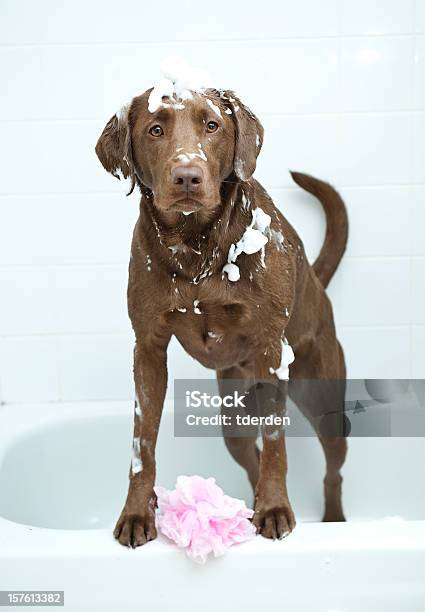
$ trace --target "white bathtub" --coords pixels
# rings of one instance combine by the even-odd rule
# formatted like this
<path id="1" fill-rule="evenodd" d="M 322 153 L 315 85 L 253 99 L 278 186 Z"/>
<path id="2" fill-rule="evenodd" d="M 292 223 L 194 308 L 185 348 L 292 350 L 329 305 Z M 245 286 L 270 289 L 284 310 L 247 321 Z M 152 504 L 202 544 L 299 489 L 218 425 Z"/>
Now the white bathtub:
<path id="1" fill-rule="evenodd" d="M 232 548 L 225 557 L 200 566 L 186 559 L 183 553 L 161 539 L 136 550 L 127 550 L 115 542 L 110 531 L 125 499 L 132 432 L 132 407 L 131 403 L 69 404 L 0 407 L 0 590 L 65 590 L 65 611 L 173 610 L 191 612 L 232 610 L 257 611 L 262 609 L 315 612 L 417 612 L 425 610 L 425 439 L 351 439 L 344 475 L 345 510 L 349 520 L 346 524 L 321 524 L 323 460 L 318 442 L 315 438 L 288 439 L 289 469 L 289 491 L 298 521 L 295 532 L 282 542 L 271 542 L 259 537 L 251 543 Z M 228 455 L 221 439 L 174 439 L 172 416 L 167 405 L 158 443 L 158 483 L 172 488 L 178 474 L 213 475 L 228 494 L 252 500 L 245 476 Z"/>

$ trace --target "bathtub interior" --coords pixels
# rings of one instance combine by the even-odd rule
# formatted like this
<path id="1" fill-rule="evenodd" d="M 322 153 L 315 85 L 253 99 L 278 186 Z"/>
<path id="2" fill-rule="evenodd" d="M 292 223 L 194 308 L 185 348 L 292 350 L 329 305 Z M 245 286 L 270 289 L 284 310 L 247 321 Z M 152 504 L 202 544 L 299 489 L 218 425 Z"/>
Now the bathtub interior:
<path id="1" fill-rule="evenodd" d="M 53 529 L 92 529 L 111 528 L 120 511 L 126 494 L 132 435 L 132 410 L 130 404 L 127 411 L 114 414 L 91 414 L 89 409 L 82 415 L 57 420 L 29 430 L 13 439 L 0 461 L 0 516 L 17 523 Z M 349 451 L 344 471 L 344 505 L 348 520 L 371 520 L 397 516 L 407 520 L 423 519 L 425 512 L 425 481 L 422 470 L 425 441 L 421 438 L 354 438 L 349 440 Z M 157 483 L 172 489 L 179 474 L 196 474 L 215 477 L 219 485 L 230 495 L 245 499 L 248 505 L 252 505 L 252 493 L 244 472 L 232 459 L 220 438 L 174 438 L 173 415 L 167 412 L 162 419 L 157 449 Z M 320 444 L 315 437 L 287 439 L 289 469 L 288 486 L 290 496 L 298 521 L 320 521 L 323 506 L 322 483 L 325 465 Z"/>

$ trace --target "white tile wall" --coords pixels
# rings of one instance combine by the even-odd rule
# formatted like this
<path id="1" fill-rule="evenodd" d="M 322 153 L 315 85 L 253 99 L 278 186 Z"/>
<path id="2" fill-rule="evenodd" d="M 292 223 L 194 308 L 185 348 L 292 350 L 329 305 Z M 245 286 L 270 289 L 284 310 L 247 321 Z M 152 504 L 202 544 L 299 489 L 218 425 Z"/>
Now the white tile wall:
<path id="1" fill-rule="evenodd" d="M 414 64 L 412 60 L 415 42 L 413 37 L 366 37 L 342 38 L 341 45 L 341 82 L 341 110 L 348 111 L 362 111 L 403 110 L 410 109 L 412 105 L 411 93 L 414 74 Z"/>
<path id="2" fill-rule="evenodd" d="M 353 378 L 409 378 L 411 374 L 411 337 L 408 327 L 355 327 L 342 327 L 339 334 L 346 358 L 348 374 Z"/>
<path id="3" fill-rule="evenodd" d="M 416 186 L 412 188 L 411 237 L 412 242 L 411 251 L 411 255 L 423 255 L 425 250 L 425 186 Z"/>
<path id="4" fill-rule="evenodd" d="M 383 325 L 387 326 L 409 324 L 410 320 L 409 305 L 411 300 L 410 291 L 410 263 L 409 258 L 347 258 L 342 261 L 339 273 L 333 278 L 329 287 L 329 294 L 332 300 L 337 324 L 342 325 L 365 325 L 376 326 Z"/>
<path id="5" fill-rule="evenodd" d="M 414 19 L 414 8 L 415 0 L 358 0 L 355 2 L 348 0 L 342 0 L 341 5 L 341 33 L 344 35 L 352 35 L 361 34 L 368 35 L 391 34 L 402 34 L 411 33 L 413 29 Z"/>
<path id="6" fill-rule="evenodd" d="M 416 0 L 415 7 L 415 31 L 418 33 L 425 33 L 425 2 L 422 0 Z"/>
<path id="7" fill-rule="evenodd" d="M 425 378 L 425 361 L 424 357 L 425 335 L 425 326 L 419 327 L 417 326 L 412 328 L 412 377 L 417 378 Z"/>
<path id="8" fill-rule="evenodd" d="M 242 0 L 216 0 L 214 7 L 192 0 L 163 0 L 160 16 L 156 4 L 125 0 L 118 6 L 113 0 L 61 3 L 51 0 L 4 0 L 0 5 L 0 64 L 3 76 L 0 118 L 0 400 L 8 402 L 131 398 L 132 335 L 126 312 L 125 300 L 128 253 L 138 205 L 137 196 L 125 197 L 126 186 L 105 173 L 96 159 L 93 146 L 106 120 L 133 95 L 148 87 L 157 76 L 159 60 L 168 54 L 181 54 L 210 71 L 219 86 L 234 88 L 263 120 L 267 135 L 256 174 L 302 236 L 311 260 L 318 254 L 326 228 L 322 210 L 315 200 L 292 185 L 288 168 L 306 171 L 335 183 L 346 200 L 351 220 L 349 250 L 329 289 L 351 376 L 425 376 L 423 353 L 425 341 L 425 0 L 271 0 L 252 12 Z M 205 372 L 173 341 L 169 353 L 170 387 L 175 376 L 202 376 Z"/>
<path id="9" fill-rule="evenodd" d="M 414 164 L 413 167 L 413 181 L 419 183 L 425 183 L 425 162 L 424 164 L 425 156 L 425 113 L 417 113 L 413 118 L 414 122 L 413 157 Z"/>
<path id="10" fill-rule="evenodd" d="M 127 264 L 132 229 L 138 214 L 137 199 L 121 197 L 114 194 L 39 194 L 0 196 L 1 223 L 0 228 L 0 261 L 2 266 L 25 265 L 102 264 Z M 96 231 L 94 231 L 93 220 L 95 220 Z M 125 189 L 121 183 L 121 193 Z M 43 230 L 41 239 L 39 230 Z"/>
<path id="11" fill-rule="evenodd" d="M 414 108 L 421 109 L 425 108 L 425 80 L 423 76 L 425 69 L 425 36 L 419 37 L 416 37 L 415 60 L 415 70 L 414 77 L 415 81 L 414 102 Z M 425 7 L 425 2 L 422 3 Z"/>
<path id="12" fill-rule="evenodd" d="M 58 338 L 58 362 L 60 397 L 63 401 L 74 400 L 117 400 L 135 397 L 132 382 L 132 366 L 133 345 L 130 332 L 119 334 L 105 334 L 63 335 Z"/>
<path id="13" fill-rule="evenodd" d="M 36 335 L 32 336 L 26 335 L 24 336 L 8 336 L 0 339 L 0 368 L 2 375 L 2 387 L 3 401 L 13 403 L 43 401 L 54 401 L 60 398 L 58 375 L 58 362 L 57 341 L 56 337 Z"/>
<path id="14" fill-rule="evenodd" d="M 411 317 L 414 324 L 425 325 L 425 257 L 421 258 L 415 258 L 412 262 L 412 310 Z"/>

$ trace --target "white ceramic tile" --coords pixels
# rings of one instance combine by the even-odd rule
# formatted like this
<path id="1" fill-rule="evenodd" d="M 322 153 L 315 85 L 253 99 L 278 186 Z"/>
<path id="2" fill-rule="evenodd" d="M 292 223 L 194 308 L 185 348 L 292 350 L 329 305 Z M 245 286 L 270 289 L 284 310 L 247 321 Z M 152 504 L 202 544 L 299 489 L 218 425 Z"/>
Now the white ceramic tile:
<path id="1" fill-rule="evenodd" d="M 58 361 L 61 395 L 61 400 L 106 400 L 129 399 L 134 398 L 132 371 L 133 348 L 134 344 L 132 334 L 89 335 L 77 335 L 58 337 L 59 352 Z"/>
<path id="2" fill-rule="evenodd" d="M 0 269 L 0 285 L 1 289 L 0 310 L 0 334 L 18 334 L 48 332 L 54 330 L 54 313 L 53 302 L 54 292 L 52 271 L 47 268 L 35 268 L 5 267 Z"/>
<path id="3" fill-rule="evenodd" d="M 22 47 L 0 47 L 0 60 L 5 69 L 4 79 L 6 90 L 0 101 L 0 114 L 3 119 L 90 119 L 106 121 L 119 107 L 141 92 L 152 86 L 159 76 L 160 59 L 178 52 L 194 64 L 201 64 L 211 75 L 216 86 L 234 89 L 257 113 L 314 112 L 336 110 L 338 101 L 338 42 L 336 38 L 318 40 L 234 41 L 206 45 L 202 43 L 179 43 L 178 48 L 169 43 L 144 45 L 135 49 L 134 45 L 118 45 L 67 47 L 26 46 Z M 237 70 L 228 58 L 243 57 Z M 144 58 L 144 72 L 139 71 L 140 52 Z M 31 89 L 31 105 L 27 103 L 27 88 Z M 79 95 L 80 91 L 90 92 L 90 95 Z"/>
<path id="4" fill-rule="evenodd" d="M 425 257 L 423 258 L 412 258 L 412 323 L 414 324 L 425 325 Z"/>
<path id="5" fill-rule="evenodd" d="M 264 145 L 259 157 L 256 176 L 267 190 L 274 188 L 294 185 L 288 170 L 295 170 L 309 173 L 336 184 L 339 173 L 340 158 L 338 148 L 339 118 L 335 116 L 301 116 L 299 117 L 264 117 L 265 134 Z"/>
<path id="6" fill-rule="evenodd" d="M 57 366 L 57 351 L 56 338 L 51 336 L 40 337 L 34 336 L 32 337 L 17 337 L 1 338 L 0 343 L 0 366 L 3 401 L 8 402 L 26 402 L 57 401 L 59 397 Z"/>
<path id="7" fill-rule="evenodd" d="M 412 378 L 421 378 L 425 379 L 425 360 L 424 356 L 425 350 L 425 327 L 414 326 L 416 327 L 412 327 Z"/>
<path id="8" fill-rule="evenodd" d="M 4 399 L 2 384 L 2 374 L 3 374 L 1 366 L 0 367 L 0 412 L 1 410 L 5 400 Z M 1 355 L 2 347 L 2 340 L 0 337 L 0 353 Z"/>
<path id="9" fill-rule="evenodd" d="M 410 231 L 411 223 L 411 187 L 347 188 L 340 190 L 347 207 L 349 220 L 349 238 L 346 256 L 388 256 L 409 255 L 412 247 Z"/>
<path id="10" fill-rule="evenodd" d="M 58 227 L 57 202 L 51 199 L 29 198 L 24 199 L 11 197 L 0 197 L 0 259 L 1 265 L 39 264 L 48 261 L 54 263 L 61 241 L 60 232 Z"/>
<path id="11" fill-rule="evenodd" d="M 409 323 L 410 287 L 410 263 L 408 258 L 402 259 L 393 258 L 371 259 L 343 258 L 339 268 L 329 287 L 329 295 L 333 304 L 337 325 L 388 325 L 392 326 Z"/>
<path id="12" fill-rule="evenodd" d="M 66 119 L 93 119 L 105 122 L 125 103 L 151 86 L 159 75 L 159 66 L 161 59 L 172 53 L 172 45 L 164 43 L 159 45 L 126 45 L 42 46 L 24 46 L 4 47 L 0 48 L 0 58 L 5 71 L 6 93 L 0 103 L 2 116 L 12 119 L 28 120 L 35 119 L 45 120 Z M 27 88 L 31 89 L 31 105 L 25 103 Z M 140 72 L 140 58 L 143 54 L 144 69 Z M 55 82 L 55 87 L 51 87 L 51 82 Z"/>
<path id="13" fill-rule="evenodd" d="M 425 0 L 416 0 L 415 7 L 415 28 L 416 32 L 421 33 L 425 33 Z"/>
<path id="14" fill-rule="evenodd" d="M 0 148 L 0 166 L 4 175 L 9 179 L 0 183 L 0 194 L 66 193 L 103 192 L 126 192 L 126 186 L 103 169 L 94 151 L 97 140 L 104 126 L 103 122 L 60 123 L 54 122 L 44 122 L 24 123 L 0 123 L 0 140 L 9 146 Z M 23 163 L 23 143 L 25 143 L 25 150 L 32 153 L 30 163 Z"/>
<path id="15" fill-rule="evenodd" d="M 275 204 L 297 232 L 303 242 L 309 262 L 313 262 L 320 250 L 324 240 L 326 227 L 324 212 L 319 202 L 311 195 L 297 186 L 292 190 L 284 189 L 271 190 L 269 193 L 273 199 Z"/>
<path id="16" fill-rule="evenodd" d="M 425 256 L 425 186 L 417 186 L 411 188 L 412 194 L 412 203 L 411 226 L 411 255 L 420 255 Z"/>
<path id="17" fill-rule="evenodd" d="M 413 196 L 411 187 L 386 187 L 344 188 L 339 190 L 347 206 L 349 221 L 349 240 L 345 257 L 354 256 L 358 257 L 410 255 L 412 247 L 411 231 L 417 230 L 417 245 L 425 253 L 425 216 L 421 222 L 421 215 L 425 215 L 425 192 L 417 195 L 416 213 L 411 213 Z M 318 200 L 298 188 L 294 190 L 284 189 L 270 190 L 270 194 L 277 206 L 297 231 L 303 241 L 309 261 L 313 262 L 319 252 L 324 240 L 326 226 L 323 210 Z"/>
<path id="18" fill-rule="evenodd" d="M 425 156 L 425 113 L 418 113 L 413 118 L 414 123 L 413 150 L 413 174 L 414 172 L 413 180 L 417 182 L 425 183 L 425 162 L 424 164 Z"/>
<path id="19" fill-rule="evenodd" d="M 414 62 L 414 38 L 380 38 L 363 37 L 359 38 L 341 39 L 341 110 L 354 111 L 405 110 L 411 107 L 412 101 Z"/>
<path id="20" fill-rule="evenodd" d="M 126 263 L 129 257 L 132 234 L 139 210 L 139 196 L 135 193 L 127 199 L 123 193 L 112 194 L 33 196 L 9 196 L 0 197 L 0 261 L 2 265 L 30 264 L 115 263 Z"/>
<path id="21" fill-rule="evenodd" d="M 290 0 L 270 0 L 265 4 L 252 10 L 243 0 L 216 0 L 214 5 L 188 0 L 182 0 L 177 3 L 173 0 L 162 0 L 160 13 L 156 4 L 134 0 L 127 0 L 118 6 L 111 0 L 103 0 L 100 8 L 98 3 L 86 3 L 81 0 L 73 2 L 71 7 L 65 3 L 59 7 L 54 0 L 43 0 L 36 5 L 24 0 L 4 0 L 0 6 L 0 37 L 5 43 L 38 42 L 56 43 L 77 42 L 117 42 L 160 40 L 205 40 L 294 36 L 334 35 L 338 34 L 338 0 L 324 0 L 319 3 L 309 0 L 299 0 L 295 3 Z M 122 27 L 116 26 L 121 19 Z M 26 18 L 20 18 L 24 13 Z"/>
<path id="22" fill-rule="evenodd" d="M 373 185 L 406 183 L 410 182 L 412 165 L 411 156 L 411 116 L 407 114 L 394 114 L 383 115 L 376 114 L 372 115 L 349 115 L 341 117 L 341 140 L 340 157 L 341 161 L 338 178 L 341 183 L 347 185 Z"/>
<path id="23" fill-rule="evenodd" d="M 129 330 L 131 326 L 127 313 L 127 290 L 128 276 L 127 265 L 121 266 L 97 266 L 93 267 L 85 266 L 70 267 L 66 266 L 55 269 L 55 307 L 56 329 L 60 332 L 113 332 Z"/>
<path id="24" fill-rule="evenodd" d="M 417 36 L 415 44 L 415 71 L 414 94 L 414 107 L 418 110 L 425 110 L 425 36 Z"/>
<path id="25" fill-rule="evenodd" d="M 254 43 L 250 42 L 242 43 L 237 41 L 202 50 L 203 58 L 210 71 L 225 86 L 236 91 L 256 114 L 275 113 L 329 112 L 337 109 L 338 101 L 338 42 L 336 38 L 329 39 L 277 41 Z M 238 54 L 244 58 L 236 71 L 229 58 Z"/>
<path id="26" fill-rule="evenodd" d="M 341 30 L 342 34 L 363 34 L 372 35 L 376 34 L 409 33 L 413 31 L 414 11 L 414 0 L 340 0 L 341 22 Z"/>
<path id="27" fill-rule="evenodd" d="M 132 372 L 133 364 L 133 335 L 129 334 L 91 335 L 74 335 L 59 338 L 59 363 L 62 394 L 62 400 L 91 400 L 130 399 L 134 397 Z M 168 348 L 167 357 L 168 379 L 167 398 L 171 400 L 174 396 L 174 379 L 210 379 L 215 377 L 215 371 L 205 368 L 185 352 L 176 339 L 172 339 Z"/>
<path id="28" fill-rule="evenodd" d="M 410 332 L 409 327 L 372 328 L 342 327 L 337 332 L 344 351 L 347 365 L 347 375 L 351 378 L 410 378 Z"/>

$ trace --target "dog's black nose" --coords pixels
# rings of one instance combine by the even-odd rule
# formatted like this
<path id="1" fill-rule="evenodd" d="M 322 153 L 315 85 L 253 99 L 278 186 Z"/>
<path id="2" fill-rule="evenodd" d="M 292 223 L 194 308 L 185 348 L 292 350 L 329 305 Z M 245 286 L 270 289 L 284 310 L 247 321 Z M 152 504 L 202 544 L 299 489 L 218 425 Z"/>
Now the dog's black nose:
<path id="1" fill-rule="evenodd" d="M 181 165 L 173 168 L 171 174 L 172 182 L 182 191 L 194 192 L 198 190 L 203 181 L 203 173 L 202 169 L 196 166 Z"/>

